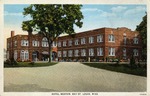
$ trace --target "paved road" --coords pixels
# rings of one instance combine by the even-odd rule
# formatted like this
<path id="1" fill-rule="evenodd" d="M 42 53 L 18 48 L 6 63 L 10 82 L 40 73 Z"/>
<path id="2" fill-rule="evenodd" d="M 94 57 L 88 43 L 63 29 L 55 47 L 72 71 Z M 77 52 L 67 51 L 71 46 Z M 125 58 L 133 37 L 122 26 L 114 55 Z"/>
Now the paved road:
<path id="1" fill-rule="evenodd" d="M 146 86 L 147 78 L 138 76 L 131 75 L 104 70 L 90 67 L 76 62 L 74 63 L 65 62 L 61 62 L 61 63 L 51 66 L 47 67 L 21 68 L 5 68 L 4 71 L 4 91 L 7 92 L 50 92 L 54 91 L 61 92 L 63 91 L 68 92 L 145 92 L 146 90 Z"/>

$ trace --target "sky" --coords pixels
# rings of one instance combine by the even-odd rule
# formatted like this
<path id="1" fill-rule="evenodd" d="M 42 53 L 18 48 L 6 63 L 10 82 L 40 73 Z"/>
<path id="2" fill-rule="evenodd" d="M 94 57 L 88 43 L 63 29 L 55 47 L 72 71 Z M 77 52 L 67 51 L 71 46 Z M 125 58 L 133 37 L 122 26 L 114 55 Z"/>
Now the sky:
<path id="1" fill-rule="evenodd" d="M 126 27 L 134 31 L 135 30 L 137 25 L 142 21 L 142 17 L 146 14 L 147 10 L 146 5 L 142 5 L 138 4 L 138 5 L 133 4 L 135 5 L 127 4 L 129 5 L 121 4 L 106 4 L 108 5 L 100 4 L 83 4 L 81 10 L 84 17 L 83 21 L 83 25 L 82 28 L 74 27 L 76 33 L 81 32 L 99 28 L 106 27 L 113 28 L 122 27 Z M 30 16 L 24 17 L 22 13 L 24 8 L 30 5 L 25 4 L 5 4 L 4 7 L 4 31 L 5 47 L 6 49 L 6 38 L 10 37 L 10 31 L 13 30 L 15 31 L 15 34 L 27 34 L 27 32 L 23 31 L 22 31 L 21 27 L 22 21 L 25 21 L 30 19 Z"/>

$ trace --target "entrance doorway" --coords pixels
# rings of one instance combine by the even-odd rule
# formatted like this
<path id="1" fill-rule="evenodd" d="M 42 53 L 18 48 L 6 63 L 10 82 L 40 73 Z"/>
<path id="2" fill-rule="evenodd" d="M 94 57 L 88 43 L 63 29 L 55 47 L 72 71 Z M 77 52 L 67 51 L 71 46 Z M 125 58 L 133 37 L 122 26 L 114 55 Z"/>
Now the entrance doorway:
<path id="1" fill-rule="evenodd" d="M 33 53 L 32 51 L 32 61 L 38 61 L 39 59 L 39 52 L 38 51 L 34 51 Z"/>
<path id="2" fill-rule="evenodd" d="M 56 61 L 57 55 L 57 54 L 54 50 L 52 53 L 52 61 Z"/>
<path id="3" fill-rule="evenodd" d="M 48 61 L 49 59 L 49 55 L 47 51 L 43 51 L 42 54 L 42 61 Z"/>

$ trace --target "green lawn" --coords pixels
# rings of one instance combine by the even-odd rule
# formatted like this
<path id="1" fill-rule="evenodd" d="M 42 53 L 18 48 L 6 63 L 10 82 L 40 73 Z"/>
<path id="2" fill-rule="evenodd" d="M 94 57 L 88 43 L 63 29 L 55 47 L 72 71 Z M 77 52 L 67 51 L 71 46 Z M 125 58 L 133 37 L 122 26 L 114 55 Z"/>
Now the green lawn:
<path id="1" fill-rule="evenodd" d="M 142 76 L 146 77 L 147 75 L 147 68 L 143 65 L 142 65 L 139 67 L 133 67 L 135 68 L 132 67 L 128 64 L 111 64 L 97 63 L 81 63 L 83 64 L 91 67 L 103 69 L 112 71 L 124 73 L 129 74 L 135 75 Z"/>
<path id="2" fill-rule="evenodd" d="M 5 69 L 6 68 L 8 68 L 12 67 L 10 68 L 15 67 L 37 67 L 50 66 L 57 64 L 57 62 L 52 62 L 48 63 L 50 62 L 46 63 L 40 63 L 26 62 L 17 62 L 17 64 L 13 65 L 8 64 L 4 64 Z"/>

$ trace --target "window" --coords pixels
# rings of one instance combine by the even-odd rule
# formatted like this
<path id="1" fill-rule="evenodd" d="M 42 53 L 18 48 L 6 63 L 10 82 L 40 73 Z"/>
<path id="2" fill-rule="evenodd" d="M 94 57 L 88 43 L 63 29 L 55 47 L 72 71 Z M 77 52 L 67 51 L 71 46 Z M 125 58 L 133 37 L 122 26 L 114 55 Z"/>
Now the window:
<path id="1" fill-rule="evenodd" d="M 15 50 L 14 53 L 14 60 L 18 59 L 17 58 L 17 50 Z"/>
<path id="2" fill-rule="evenodd" d="M 94 37 L 89 37 L 89 43 L 94 43 Z"/>
<path id="3" fill-rule="evenodd" d="M 103 48 L 97 48 L 97 56 L 103 56 Z"/>
<path id="4" fill-rule="evenodd" d="M 136 37 L 132 40 L 134 40 L 134 44 L 138 44 L 138 38 Z"/>
<path id="5" fill-rule="evenodd" d="M 29 44 L 28 40 L 21 40 L 21 46 L 28 46 Z"/>
<path id="6" fill-rule="evenodd" d="M 85 44 L 86 43 L 85 38 L 81 38 L 81 44 Z"/>
<path id="7" fill-rule="evenodd" d="M 124 44 L 128 43 L 127 42 L 127 39 L 125 35 L 123 38 Z"/>
<path id="8" fill-rule="evenodd" d="M 52 47 L 56 47 L 57 46 L 57 42 L 55 41 L 53 41 L 52 46 Z"/>
<path id="9" fill-rule="evenodd" d="M 111 42 L 115 42 L 115 38 L 114 35 L 110 34 L 109 36 L 108 34 L 108 41 Z"/>
<path id="10" fill-rule="evenodd" d="M 63 46 L 66 46 L 66 41 L 63 41 Z"/>
<path id="11" fill-rule="evenodd" d="M 67 51 L 63 51 L 63 57 L 67 57 Z"/>
<path id="12" fill-rule="evenodd" d="M 7 48 L 10 48 L 10 43 L 7 43 Z"/>
<path id="13" fill-rule="evenodd" d="M 22 61 L 24 61 L 29 59 L 29 55 L 28 50 L 21 50 L 21 56 L 20 56 Z"/>
<path id="14" fill-rule="evenodd" d="M 124 48 L 123 51 L 123 56 L 126 57 L 126 48 Z"/>
<path id="15" fill-rule="evenodd" d="M 98 35 L 97 38 L 97 42 L 103 42 L 103 35 Z"/>
<path id="16" fill-rule="evenodd" d="M 14 46 L 17 46 L 17 41 L 14 41 Z"/>
<path id="17" fill-rule="evenodd" d="M 45 36 L 42 40 L 42 47 L 48 47 L 49 46 L 48 41 L 46 37 Z"/>
<path id="18" fill-rule="evenodd" d="M 61 41 L 58 42 L 58 47 L 61 47 Z"/>
<path id="19" fill-rule="evenodd" d="M 95 49 L 91 48 L 89 50 L 89 56 L 94 56 L 94 50 Z"/>
<path id="20" fill-rule="evenodd" d="M 86 50 L 85 49 L 81 49 L 81 56 L 86 56 Z"/>
<path id="21" fill-rule="evenodd" d="M 32 46 L 38 47 L 39 45 L 39 41 L 35 40 L 32 41 Z"/>
<path id="22" fill-rule="evenodd" d="M 135 49 L 133 51 L 134 56 L 138 56 L 138 51 L 139 50 Z"/>
<path id="23" fill-rule="evenodd" d="M 67 41 L 69 42 L 69 46 L 72 46 L 72 40 Z"/>
<path id="24" fill-rule="evenodd" d="M 72 57 L 73 52 L 74 51 L 70 50 L 68 52 L 68 57 Z"/>
<path id="25" fill-rule="evenodd" d="M 77 38 L 75 41 L 75 45 L 79 45 L 79 40 Z"/>
<path id="26" fill-rule="evenodd" d="M 7 55 L 6 56 L 8 60 L 9 58 L 9 51 L 7 51 Z"/>
<path id="27" fill-rule="evenodd" d="M 115 56 L 115 48 L 109 48 L 109 56 Z"/>
<path id="28" fill-rule="evenodd" d="M 79 50 L 75 50 L 75 52 L 74 56 L 77 57 L 79 56 Z"/>
<path id="29" fill-rule="evenodd" d="M 61 51 L 58 51 L 58 57 L 61 57 Z"/>

